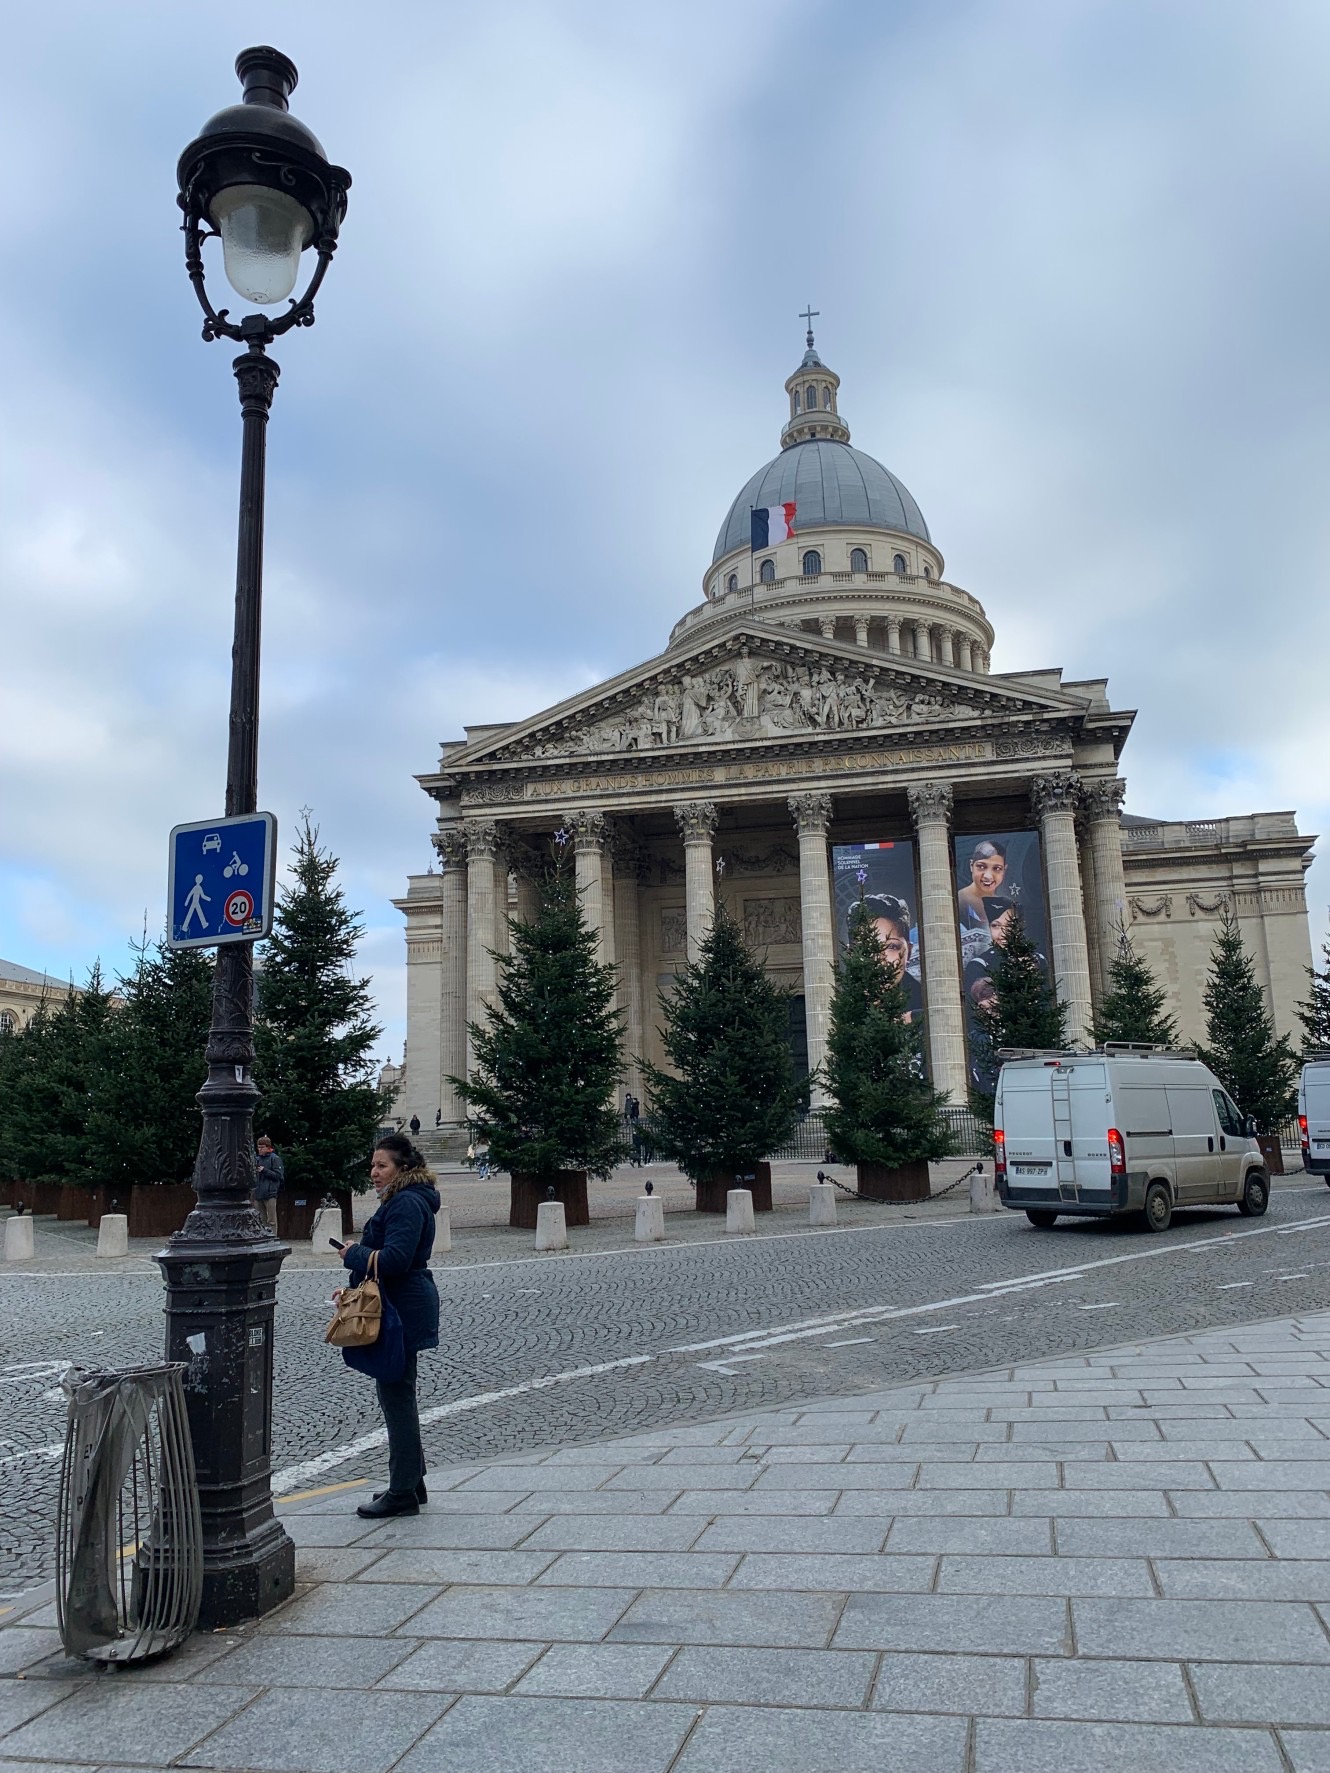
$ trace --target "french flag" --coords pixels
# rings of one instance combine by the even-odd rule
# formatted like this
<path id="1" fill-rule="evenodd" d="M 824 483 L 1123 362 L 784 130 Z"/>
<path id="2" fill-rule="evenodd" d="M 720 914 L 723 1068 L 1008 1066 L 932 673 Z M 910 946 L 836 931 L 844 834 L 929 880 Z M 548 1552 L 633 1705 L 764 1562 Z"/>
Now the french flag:
<path id="1" fill-rule="evenodd" d="M 796 502 L 788 502 L 774 507 L 754 507 L 751 511 L 751 546 L 754 553 L 795 537 Z"/>

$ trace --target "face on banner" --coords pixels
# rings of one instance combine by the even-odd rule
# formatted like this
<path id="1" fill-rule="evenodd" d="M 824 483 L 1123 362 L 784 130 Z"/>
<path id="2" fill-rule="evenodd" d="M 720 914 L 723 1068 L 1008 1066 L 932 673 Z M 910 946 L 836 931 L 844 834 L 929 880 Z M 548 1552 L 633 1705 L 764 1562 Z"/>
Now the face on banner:
<path id="1" fill-rule="evenodd" d="M 909 1006 L 908 1021 L 922 1025 L 923 1005 L 920 953 L 915 909 L 916 897 L 913 843 L 905 841 L 834 846 L 832 851 L 834 902 L 838 943 L 841 950 L 849 943 L 850 919 L 859 903 L 861 885 L 865 912 L 873 922 L 884 952 L 885 963 L 903 979 Z"/>
<path id="2" fill-rule="evenodd" d="M 962 977 L 972 1080 L 982 1088 L 992 1088 L 993 1077 L 979 1075 L 974 1054 L 974 1011 L 995 1001 L 991 973 L 996 951 L 1004 946 L 1017 915 L 1047 972 L 1047 925 L 1039 833 L 1027 831 L 994 831 L 954 839 Z"/>

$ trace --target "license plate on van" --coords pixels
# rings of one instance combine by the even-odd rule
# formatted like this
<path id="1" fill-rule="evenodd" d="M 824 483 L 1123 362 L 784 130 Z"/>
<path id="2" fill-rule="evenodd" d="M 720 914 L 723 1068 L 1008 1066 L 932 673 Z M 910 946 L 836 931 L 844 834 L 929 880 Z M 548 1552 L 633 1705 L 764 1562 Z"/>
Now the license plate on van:
<path id="1" fill-rule="evenodd" d="M 1051 1167 L 1049 1163 L 1040 1163 L 1022 1164 L 1018 1163 L 1012 1166 L 1013 1175 L 1028 1177 L 1046 1177 L 1049 1173 Z"/>
<path id="2" fill-rule="evenodd" d="M 1314 1140 L 1311 1147 L 1318 1152 L 1330 1151 L 1330 1141 L 1324 1140 Z"/>

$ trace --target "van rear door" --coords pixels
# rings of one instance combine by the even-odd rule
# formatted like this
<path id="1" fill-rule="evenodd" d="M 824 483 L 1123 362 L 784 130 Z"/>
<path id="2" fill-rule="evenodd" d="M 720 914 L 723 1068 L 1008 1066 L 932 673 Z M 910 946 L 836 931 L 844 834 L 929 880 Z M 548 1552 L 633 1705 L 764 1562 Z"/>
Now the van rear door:
<path id="1" fill-rule="evenodd" d="M 1308 1158 L 1314 1172 L 1323 1174 L 1330 1170 L 1330 1062 L 1312 1061 L 1303 1066 L 1301 1078 L 1299 1113 L 1305 1117 Z"/>
<path id="2" fill-rule="evenodd" d="M 1051 1198 L 1058 1194 L 1058 1178 L 1054 1159 L 1053 1120 L 1049 1066 L 1018 1063 L 1005 1063 L 1000 1074 L 995 1123 L 1003 1130 L 1010 1186 L 1019 1192 L 1048 1189 Z"/>

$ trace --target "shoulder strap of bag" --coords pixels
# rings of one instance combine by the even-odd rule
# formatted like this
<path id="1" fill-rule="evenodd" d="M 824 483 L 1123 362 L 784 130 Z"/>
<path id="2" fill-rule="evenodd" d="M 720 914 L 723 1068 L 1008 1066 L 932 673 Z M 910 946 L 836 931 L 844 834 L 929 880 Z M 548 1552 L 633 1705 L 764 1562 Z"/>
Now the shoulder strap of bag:
<path id="1" fill-rule="evenodd" d="M 367 1278 L 374 1280 L 377 1284 L 378 1278 L 378 1263 L 379 1251 L 376 1249 L 371 1252 L 367 1266 Z"/>

